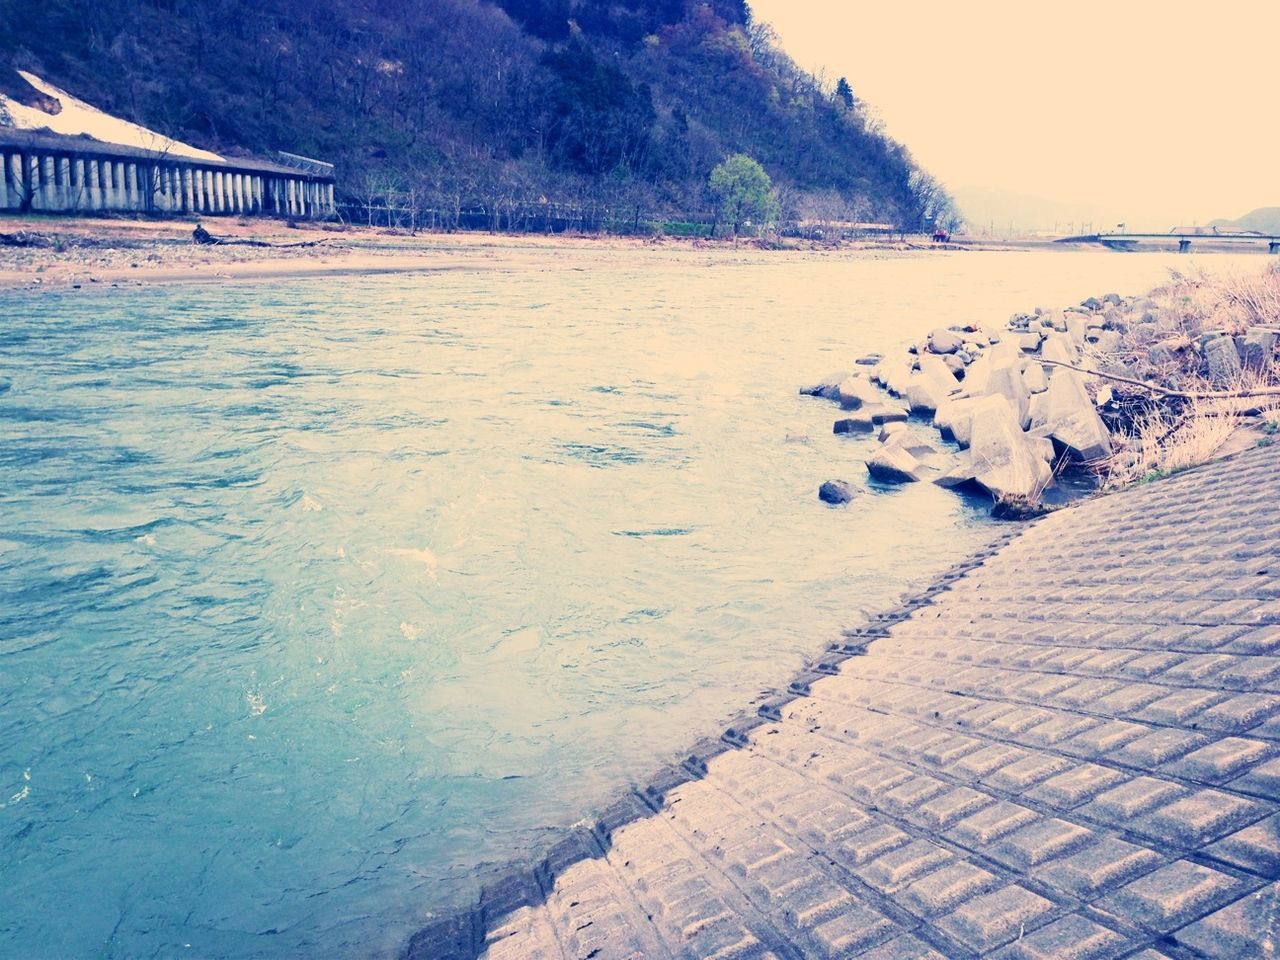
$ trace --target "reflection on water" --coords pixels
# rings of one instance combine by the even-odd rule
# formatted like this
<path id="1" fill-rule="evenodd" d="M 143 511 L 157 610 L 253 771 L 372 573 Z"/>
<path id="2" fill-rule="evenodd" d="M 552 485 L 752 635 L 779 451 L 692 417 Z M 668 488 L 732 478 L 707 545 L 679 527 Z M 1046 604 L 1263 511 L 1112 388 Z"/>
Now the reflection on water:
<path id="1" fill-rule="evenodd" d="M 394 951 L 431 910 L 468 897 L 483 866 L 528 851 L 785 678 L 847 626 L 968 553 L 991 533 L 982 507 L 925 484 L 892 492 L 868 486 L 861 463 L 871 441 L 830 435 L 833 407 L 795 394 L 798 385 L 941 323 L 1001 319 L 1017 308 L 1148 286 L 1172 257 L 1006 254 L 713 268 L 667 265 L 586 273 L 490 272 L 9 298 L 0 327 L 0 374 L 13 384 L 0 403 L 0 804 L 0 954 L 270 956 Z M 844 509 L 822 507 L 815 490 L 832 476 L 857 482 L 863 494 Z"/>

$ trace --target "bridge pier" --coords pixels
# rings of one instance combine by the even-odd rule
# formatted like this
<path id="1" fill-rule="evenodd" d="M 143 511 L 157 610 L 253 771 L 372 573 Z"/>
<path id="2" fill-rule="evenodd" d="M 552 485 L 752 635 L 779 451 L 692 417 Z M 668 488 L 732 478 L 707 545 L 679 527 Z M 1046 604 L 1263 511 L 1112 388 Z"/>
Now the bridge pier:
<path id="1" fill-rule="evenodd" d="M 1268 245 L 1268 252 L 1271 254 L 1280 254 L 1280 241 L 1270 241 Z"/>
<path id="2" fill-rule="evenodd" d="M 1179 253 L 1187 253 L 1190 251 L 1191 243 L 1190 239 L 1180 239 L 1179 242 L 1178 249 Z"/>

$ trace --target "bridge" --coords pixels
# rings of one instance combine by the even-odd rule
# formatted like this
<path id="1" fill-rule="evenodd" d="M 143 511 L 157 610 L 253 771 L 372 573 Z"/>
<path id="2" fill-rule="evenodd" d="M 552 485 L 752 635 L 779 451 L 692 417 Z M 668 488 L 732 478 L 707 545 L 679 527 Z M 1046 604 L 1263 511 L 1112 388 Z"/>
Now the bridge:
<path id="1" fill-rule="evenodd" d="M 1280 235 L 1269 235 L 1256 232 L 1212 232 L 1176 231 L 1165 233 L 1135 233 L 1103 232 L 1094 234 L 1060 238 L 1055 243 L 1081 243 L 1086 242 L 1099 243 L 1112 249 L 1133 250 L 1139 241 L 1177 241 L 1179 253 L 1189 253 L 1193 241 L 1218 242 L 1241 242 L 1268 243 L 1268 253 L 1280 255 Z"/>

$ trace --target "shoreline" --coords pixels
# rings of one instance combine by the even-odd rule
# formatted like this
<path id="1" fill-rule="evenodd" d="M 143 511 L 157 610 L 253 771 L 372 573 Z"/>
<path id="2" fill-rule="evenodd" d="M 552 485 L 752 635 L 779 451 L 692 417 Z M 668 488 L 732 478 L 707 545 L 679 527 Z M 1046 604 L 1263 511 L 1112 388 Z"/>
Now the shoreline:
<path id="1" fill-rule="evenodd" d="M 1114 561 L 1130 556 L 1114 527 L 1131 531 L 1153 511 L 1157 530 L 1187 527 L 1188 507 L 1225 486 L 1237 494 L 1274 476 L 1275 451 L 1254 449 L 1191 468 L 1158 493 L 1140 486 L 1082 502 L 1070 510 L 1005 527 L 982 548 L 829 647 L 761 702 L 748 705 L 720 734 L 695 740 L 674 760 L 562 834 L 543 854 L 496 865 L 469 906 L 430 914 L 397 955 L 400 960 L 494 960 L 537 955 L 551 943 L 587 950 L 612 938 L 654 937 L 674 953 L 738 918 L 751 938 L 766 945 L 806 944 L 816 922 L 835 926 L 849 903 L 869 903 L 878 913 L 854 912 L 856 929 L 841 934 L 926 956 L 920 938 L 952 955 L 988 956 L 1015 939 L 1062 946 L 1061 924 L 1082 894 L 1070 884 L 1045 883 L 1037 858 L 1009 848 L 1008 834 L 1043 847 L 1045 827 L 1075 831 L 1043 858 L 1054 863 L 1086 847 L 1082 830 L 1127 837 L 1120 849 L 1092 848 L 1116 875 L 1083 897 L 1085 904 L 1128 883 L 1155 902 L 1191 889 L 1197 877 L 1173 872 L 1190 854 L 1184 836 L 1217 855 L 1238 888 L 1173 917 L 1216 957 L 1243 955 L 1213 948 L 1243 942 L 1233 925 L 1212 920 L 1239 910 L 1250 892 L 1274 880 L 1274 834 L 1258 828 L 1275 809 L 1260 758 L 1237 764 L 1226 777 L 1163 765 L 1163 754 L 1112 757 L 1112 747 L 1087 740 L 1088 731 L 1125 725 L 1164 739 L 1172 729 L 1191 739 L 1175 755 L 1234 741 L 1260 745 L 1256 757 L 1272 757 L 1276 721 L 1217 717 L 1205 706 L 1154 724 L 1113 695 L 1128 682 L 1177 699 L 1218 690 L 1215 704 L 1241 687 L 1212 678 L 1172 680 L 1127 672 L 1123 665 L 1142 656 L 1180 663 L 1221 647 L 1244 659 L 1275 661 L 1274 650 L 1250 645 L 1280 613 L 1249 619 L 1226 612 L 1222 576 L 1175 581 L 1225 606 L 1212 623 L 1161 607 L 1174 587 L 1154 582 L 1154 563 L 1120 579 L 1118 617 L 1102 583 L 1050 577 L 1055 560 L 1078 553 L 1060 528 L 1065 524 Z M 877 884 L 876 864 L 901 871 L 901 856 L 924 844 L 949 851 L 943 862 L 976 863 L 993 877 L 942 893 L 945 911 Z M 1016 634 L 977 628 L 970 607 L 984 600 L 1000 609 L 1012 596 L 1000 583 L 1034 551 L 1049 582 L 1039 588 L 1052 602 L 1087 607 L 1086 616 L 1050 621 L 1013 609 Z M 1126 833 L 1133 815 L 1097 800 L 1118 784 L 1176 783 L 1172 819 Z M 1182 826 L 1192 789 L 1234 806 L 1216 815 L 1212 825 Z M 799 865 L 816 863 L 819 881 L 848 889 L 815 910 Z M 991 768 L 1032 769 L 1003 782 L 952 760 L 995 752 Z M 1232 542 L 1222 531 L 1242 522 L 1227 506 L 1189 522 L 1214 528 L 1220 543 Z M 1268 536 L 1230 554 L 1232 562 L 1266 566 Z M 1057 692 L 1089 684 L 1120 704 L 1092 705 Z M 989 819 L 993 802 L 1017 817 L 961 833 L 967 815 Z M 1153 592 L 1152 611 L 1136 622 L 1128 611 L 1138 586 Z M 1139 946 L 1155 934 L 1121 923 L 1106 935 Z M 938 922 L 947 910 L 960 916 L 970 902 L 985 909 L 963 924 Z M 1160 853 L 1137 869 L 1125 859 L 1134 845 Z M 1019 917 L 1000 920 L 1008 890 L 1020 892 Z M 665 842 L 677 837 L 682 872 L 671 872 Z M 718 895 L 692 896 L 686 880 L 692 873 Z M 1041 722 L 1079 737 L 1080 743 L 1037 733 Z M 1147 895 L 1148 876 L 1168 878 L 1169 889 Z M 1035 721 L 1010 730 L 1000 718 L 1025 715 Z M 1178 548 L 1149 535 L 1168 563 Z M 947 812 L 921 818 L 921 797 Z M 1237 807 L 1260 800 L 1268 806 L 1242 817 Z M 776 884 L 768 875 L 774 862 L 789 869 Z M 848 838 L 870 829 L 865 851 Z M 1168 639 L 1136 627 L 1149 619 Z M 1220 635 L 1201 643 L 1187 637 L 1216 630 Z M 751 861 L 763 838 L 769 858 Z M 1099 594 L 1107 630 L 1097 630 Z M 805 777 L 803 792 L 782 785 Z M 817 918 L 801 926 L 800 906 Z M 726 888 L 716 874 L 742 878 Z M 932 860 L 911 877 L 939 868 Z"/>
<path id="2" fill-rule="evenodd" d="M 196 245 L 191 241 L 196 219 L 146 220 L 29 215 L 0 217 L 0 263 L 0 292 L 30 292 L 224 281 L 251 281 L 467 270 L 601 269 L 635 266 L 638 253 L 645 262 L 679 263 L 702 267 L 785 264 L 800 259 L 885 259 L 959 253 L 1043 252 L 1070 253 L 1093 248 L 1034 239 L 1011 241 L 965 238 L 945 244 L 889 239 L 845 241 L 831 244 L 789 239 L 772 248 L 750 238 L 738 241 L 689 238 L 514 234 L 470 232 L 409 234 L 383 228 L 305 223 L 290 228 L 283 220 L 210 218 L 200 221 L 224 244 Z M 1202 254 L 1247 252 L 1240 249 L 1200 248 Z M 1139 252 L 1166 252 L 1156 246 Z"/>
<path id="3" fill-rule="evenodd" d="M 766 250 L 755 241 L 726 242 L 689 239 L 469 233 L 410 235 L 384 229 L 306 223 L 292 229 L 279 220 L 205 220 L 206 229 L 227 244 L 197 245 L 190 240 L 195 221 L 145 221 L 40 217 L 0 217 L 0 236 L 34 235 L 34 246 L 0 245 L 0 292 L 84 289 L 233 280 L 263 280 L 468 270 L 596 269 L 635 266 L 639 253 L 646 262 L 679 263 L 701 267 L 788 263 L 798 257 L 908 257 L 928 254 L 929 248 L 909 243 L 871 242 L 830 246 L 806 244 Z"/>

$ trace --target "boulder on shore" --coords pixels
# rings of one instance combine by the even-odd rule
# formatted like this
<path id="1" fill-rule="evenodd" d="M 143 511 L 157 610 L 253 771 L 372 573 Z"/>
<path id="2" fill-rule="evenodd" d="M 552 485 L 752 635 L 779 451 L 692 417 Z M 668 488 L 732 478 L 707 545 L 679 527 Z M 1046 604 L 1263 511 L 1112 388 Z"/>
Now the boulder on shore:
<path id="1" fill-rule="evenodd" d="M 1035 424 L 1040 430 L 1075 459 L 1087 462 L 1101 459 L 1111 454 L 1111 436 L 1087 393 L 1082 375 L 1068 368 L 1055 368 L 1051 376 L 1045 402 L 1043 424 Z"/>
<path id="2" fill-rule="evenodd" d="M 970 454 L 976 482 L 998 499 L 1014 496 L 1031 497 L 1038 495 L 1051 476 L 1050 468 L 1032 449 L 1020 426 L 1015 410 L 1009 400 L 1001 394 L 993 394 L 978 401 L 973 408 Z"/>
<path id="3" fill-rule="evenodd" d="M 932 414 L 943 401 L 959 388 L 959 384 L 954 375 L 940 357 L 924 355 L 920 359 L 920 371 L 908 381 L 906 394 L 912 413 Z"/>
<path id="4" fill-rule="evenodd" d="M 842 380 L 836 387 L 836 399 L 844 410 L 858 410 L 865 404 L 877 404 L 881 397 L 871 382 L 858 375 L 851 375 Z"/>
<path id="5" fill-rule="evenodd" d="M 861 433 L 868 434 L 873 432 L 875 424 L 872 417 L 861 412 L 855 416 L 834 421 L 833 434 L 852 434 Z"/>
<path id="6" fill-rule="evenodd" d="M 953 354 L 961 348 L 963 341 L 960 336 L 944 328 L 939 328 L 934 330 L 929 334 L 928 341 L 929 350 L 935 354 Z"/>
<path id="7" fill-rule="evenodd" d="M 826 377 L 817 383 L 799 388 L 799 394 L 807 396 L 814 396 L 834 400 L 838 398 L 837 389 L 841 383 L 851 375 L 846 372 L 837 372 Z"/>
<path id="8" fill-rule="evenodd" d="M 903 483 L 919 481 L 924 472 L 924 466 L 905 448 L 891 440 L 881 446 L 871 458 L 867 460 L 866 464 L 869 475 L 875 480 L 886 483 Z"/>
<path id="9" fill-rule="evenodd" d="M 1277 337 L 1276 330 L 1255 326 L 1246 331 L 1241 344 L 1242 361 L 1245 368 L 1258 373 L 1269 373 L 1274 363 L 1274 356 Z"/>
<path id="10" fill-rule="evenodd" d="M 1224 334 L 1205 341 L 1203 350 L 1207 365 L 1209 378 L 1216 386 L 1227 386 L 1239 380 L 1242 370 L 1240 356 L 1232 336 Z"/>
<path id="11" fill-rule="evenodd" d="M 828 480 L 821 485 L 819 491 L 819 499 L 826 503 L 836 505 L 848 502 L 855 496 L 855 490 L 850 484 L 842 480 Z"/>

